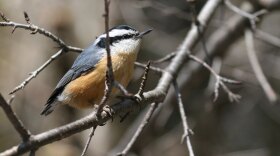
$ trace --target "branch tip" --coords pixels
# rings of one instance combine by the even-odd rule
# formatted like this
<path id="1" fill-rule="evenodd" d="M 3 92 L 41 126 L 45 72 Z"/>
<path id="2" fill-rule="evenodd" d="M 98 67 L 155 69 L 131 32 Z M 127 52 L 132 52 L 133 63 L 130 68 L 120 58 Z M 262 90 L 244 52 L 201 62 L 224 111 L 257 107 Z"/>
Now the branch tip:
<path id="1" fill-rule="evenodd" d="M 141 83 L 137 94 L 141 96 L 143 95 L 144 89 L 146 85 L 148 73 L 150 69 L 150 65 L 151 63 L 149 60 L 145 68 L 144 74 L 143 74 Z"/>
<path id="2" fill-rule="evenodd" d="M 32 24 L 30 22 L 30 19 L 26 11 L 24 11 L 24 16 L 25 20 L 28 24 Z"/>
<path id="3" fill-rule="evenodd" d="M 5 16 L 3 12 L 0 11 L 0 15 L 2 19 L 6 22 L 10 22 L 10 20 Z"/>

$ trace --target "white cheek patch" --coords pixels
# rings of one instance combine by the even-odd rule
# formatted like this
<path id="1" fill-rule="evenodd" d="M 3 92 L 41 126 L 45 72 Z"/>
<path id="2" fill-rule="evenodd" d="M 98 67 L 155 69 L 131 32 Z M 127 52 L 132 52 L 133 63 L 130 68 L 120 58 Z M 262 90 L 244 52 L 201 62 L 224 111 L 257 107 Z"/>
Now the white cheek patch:
<path id="1" fill-rule="evenodd" d="M 96 44 L 100 41 L 101 37 L 100 36 L 95 40 L 94 44 Z"/>
<path id="2" fill-rule="evenodd" d="M 127 53 L 138 53 L 139 49 L 140 49 L 141 39 L 133 40 L 135 39 L 129 39 L 127 40 L 123 40 L 113 44 L 114 45 L 110 46 L 112 54 L 120 52 Z"/>

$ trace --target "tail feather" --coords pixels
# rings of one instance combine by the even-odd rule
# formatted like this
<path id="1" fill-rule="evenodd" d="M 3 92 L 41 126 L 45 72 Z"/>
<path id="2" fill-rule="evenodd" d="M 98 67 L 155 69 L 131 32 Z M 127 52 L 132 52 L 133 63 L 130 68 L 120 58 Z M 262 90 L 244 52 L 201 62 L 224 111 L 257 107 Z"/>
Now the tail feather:
<path id="1" fill-rule="evenodd" d="M 65 87 L 58 87 L 60 88 L 56 88 L 53 92 L 45 105 L 45 107 L 41 113 L 41 115 L 45 115 L 46 116 L 53 112 L 54 109 L 58 102 L 59 101 L 56 101 L 58 96 L 60 95 L 64 88 Z"/>
<path id="2" fill-rule="evenodd" d="M 45 107 L 41 113 L 41 115 L 45 115 L 46 116 L 53 112 L 54 109 L 57 104 L 56 100 L 55 102 L 49 103 L 47 103 Z"/>

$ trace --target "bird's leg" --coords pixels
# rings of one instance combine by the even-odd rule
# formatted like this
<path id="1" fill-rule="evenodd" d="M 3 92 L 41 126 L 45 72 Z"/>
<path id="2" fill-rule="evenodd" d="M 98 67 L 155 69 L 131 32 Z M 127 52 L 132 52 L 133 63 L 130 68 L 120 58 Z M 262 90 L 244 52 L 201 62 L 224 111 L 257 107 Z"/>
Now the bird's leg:
<path id="1" fill-rule="evenodd" d="M 111 116 L 111 120 L 113 123 L 113 118 L 114 120 L 113 115 L 114 114 L 112 109 L 109 105 L 105 105 L 103 108 L 103 110 L 110 118 Z"/>
<path id="2" fill-rule="evenodd" d="M 114 115 L 112 108 L 110 106 L 106 105 L 103 107 L 103 110 L 107 115 L 108 116 L 110 117 L 112 122 L 113 122 L 113 113 Z M 100 106 L 95 104 L 94 106 L 94 110 L 97 111 L 99 107 Z M 102 124 L 98 126 L 104 126 L 106 123 Z"/>

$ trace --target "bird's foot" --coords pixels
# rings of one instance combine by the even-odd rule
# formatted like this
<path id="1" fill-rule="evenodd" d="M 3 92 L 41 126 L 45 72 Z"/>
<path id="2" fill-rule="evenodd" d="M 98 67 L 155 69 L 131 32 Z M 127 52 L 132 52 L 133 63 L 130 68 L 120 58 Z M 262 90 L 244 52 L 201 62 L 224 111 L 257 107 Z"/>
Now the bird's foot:
<path id="1" fill-rule="evenodd" d="M 106 114 L 107 116 L 111 118 L 111 119 L 113 123 L 113 113 L 114 115 L 113 111 L 114 112 L 112 108 L 110 106 L 106 105 L 102 108 L 102 111 L 98 114 L 97 115 L 98 120 L 101 120 L 102 116 L 101 114 L 107 113 Z M 94 105 L 95 112 L 96 111 L 98 111 L 99 107 L 98 105 Z M 101 123 L 103 124 L 99 124 L 99 126 L 103 126 L 107 123 Z"/>

